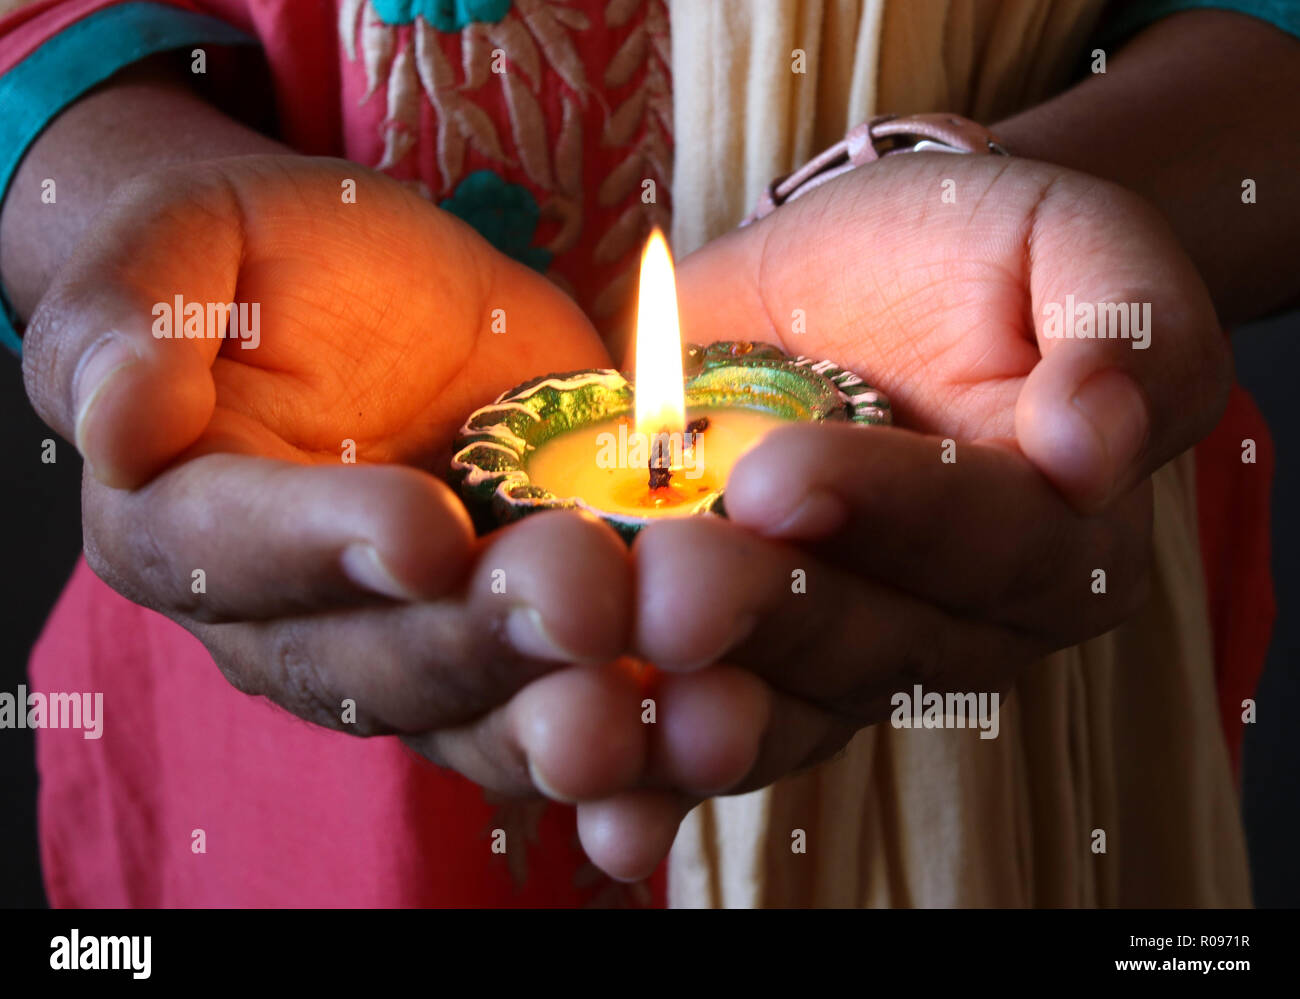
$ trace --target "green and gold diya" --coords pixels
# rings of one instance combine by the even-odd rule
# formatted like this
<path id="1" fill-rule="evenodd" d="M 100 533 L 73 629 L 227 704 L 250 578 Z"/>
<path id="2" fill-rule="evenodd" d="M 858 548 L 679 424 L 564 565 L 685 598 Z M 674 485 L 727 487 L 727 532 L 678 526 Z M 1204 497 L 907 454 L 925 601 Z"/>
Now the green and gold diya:
<path id="1" fill-rule="evenodd" d="M 789 355 L 775 345 L 727 340 L 682 350 L 671 261 L 664 238 L 656 230 L 643 253 L 637 317 L 636 384 L 614 369 L 596 369 L 540 376 L 515 387 L 469 417 L 455 445 L 451 472 L 479 530 L 489 530 L 535 512 L 553 509 L 581 509 L 601 517 L 629 541 L 654 519 L 709 513 L 724 515 L 724 487 L 734 463 L 769 431 L 787 422 L 848 422 L 866 425 L 890 424 L 888 399 L 858 376 L 827 361 Z"/>

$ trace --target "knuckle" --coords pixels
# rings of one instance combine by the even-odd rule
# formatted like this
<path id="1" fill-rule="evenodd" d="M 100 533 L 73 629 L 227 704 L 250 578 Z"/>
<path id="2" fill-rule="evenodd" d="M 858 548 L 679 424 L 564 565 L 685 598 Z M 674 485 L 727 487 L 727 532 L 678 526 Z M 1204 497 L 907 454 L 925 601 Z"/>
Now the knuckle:
<path id="1" fill-rule="evenodd" d="M 152 516 L 137 516 L 132 519 L 128 529 L 132 538 L 131 571 L 141 592 L 148 595 L 152 605 L 166 608 L 201 622 L 213 623 L 218 620 L 209 607 L 181 578 L 172 558 L 159 537 L 157 519 Z"/>
<path id="2" fill-rule="evenodd" d="M 82 519 L 83 553 L 88 566 L 96 575 L 114 590 L 137 604 L 159 610 L 160 605 L 149 592 L 142 588 L 129 570 L 129 562 L 125 565 L 118 546 L 123 532 L 113 529 L 110 516 L 105 510 L 102 503 L 96 501 L 96 490 L 100 488 L 87 473 L 83 473 Z"/>
<path id="3" fill-rule="evenodd" d="M 918 605 L 912 614 L 907 615 L 909 622 L 906 628 L 900 630 L 895 661 L 890 672 L 889 693 L 919 685 L 928 688 L 937 683 L 950 667 L 950 621 L 942 611 L 927 613 Z M 878 696 L 885 692 L 878 688 L 872 692 Z"/>
<path id="4" fill-rule="evenodd" d="M 424 652 L 402 658 L 400 677 L 406 691 L 412 725 L 424 728 L 443 728 L 463 723 L 475 717 L 492 705 L 487 691 L 500 681 L 502 657 L 490 649 L 486 650 L 465 623 L 436 615 L 427 624 L 428 643 L 423 645 Z"/>
<path id="5" fill-rule="evenodd" d="M 911 692 L 916 685 L 926 690 L 941 689 L 942 679 L 952 666 L 949 656 L 951 641 L 948 621 L 931 619 L 914 617 L 905 629 L 899 631 L 892 657 L 886 662 L 875 663 L 865 660 L 854 672 L 856 680 L 844 694 L 824 702 L 825 706 L 842 719 L 847 718 L 858 726 L 872 724 L 887 716 L 890 700 L 899 692 Z"/>
<path id="6" fill-rule="evenodd" d="M 364 734 L 373 734 L 368 723 L 363 723 L 359 712 L 357 724 L 344 726 L 341 719 L 341 698 L 327 686 L 313 647 L 302 628 L 295 625 L 286 624 L 274 629 L 266 667 L 269 681 L 267 693 L 273 700 L 300 718 L 328 728 Z"/>
<path id="7" fill-rule="evenodd" d="M 142 594 L 135 588 L 128 585 L 110 557 L 104 551 L 91 527 L 88 525 L 83 528 L 83 553 L 88 566 L 98 577 L 116 591 L 134 602 L 143 604 Z"/>
<path id="8" fill-rule="evenodd" d="M 213 636 L 211 632 L 201 627 L 190 626 L 188 630 L 203 643 L 225 680 L 235 689 L 241 693 L 251 696 L 261 696 L 268 693 L 257 670 L 250 670 L 242 657 L 231 653 L 220 639 Z"/>
<path id="9" fill-rule="evenodd" d="M 505 634 L 504 614 L 486 620 L 458 609 L 434 606 L 407 612 L 407 626 L 421 638 L 417 643 L 404 643 L 409 652 L 403 653 L 398 672 L 406 689 L 407 710 L 404 717 L 412 728 L 433 729 L 463 725 L 505 702 L 528 682 L 555 669 L 557 664 L 531 661 L 514 650 Z"/>

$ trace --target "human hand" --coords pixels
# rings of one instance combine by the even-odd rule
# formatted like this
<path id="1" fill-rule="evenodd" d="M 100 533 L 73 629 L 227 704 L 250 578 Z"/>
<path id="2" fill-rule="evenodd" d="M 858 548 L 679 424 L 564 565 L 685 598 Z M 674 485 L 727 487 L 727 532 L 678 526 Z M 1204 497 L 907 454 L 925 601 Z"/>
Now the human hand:
<path id="1" fill-rule="evenodd" d="M 116 194 L 42 300 L 26 332 L 24 364 L 29 395 L 45 420 L 76 443 L 86 460 L 83 511 L 87 560 L 116 590 L 171 617 L 199 637 L 231 683 L 321 725 L 360 734 L 403 733 L 417 750 L 499 792 L 530 794 L 537 772 L 554 792 L 577 797 L 618 788 L 643 760 L 641 729 L 613 723 L 639 710 L 635 677 L 600 665 L 623 651 L 630 604 L 626 549 L 606 527 L 568 514 L 542 516 L 479 542 L 457 497 L 427 470 L 440 469 L 464 415 L 505 388 L 542 371 L 605 365 L 606 352 L 576 306 L 542 277 L 497 253 L 469 228 L 389 180 L 353 164 L 291 156 L 258 156 L 215 161 L 143 175 Z M 186 303 L 258 303 L 259 341 L 156 338 L 153 307 L 180 295 Z M 505 309 L 507 334 L 489 334 L 491 309 Z M 356 701 L 356 723 L 343 722 L 343 698 Z M 355 443 L 357 464 L 344 464 L 345 439 Z M 348 179 L 357 183 L 354 205 L 340 197 Z"/>
<path id="2" fill-rule="evenodd" d="M 645 787 L 579 809 L 587 851 L 629 876 L 663 856 L 682 816 L 702 795 L 749 790 L 826 758 L 862 727 L 887 718 L 895 691 L 1002 691 L 1029 662 L 1114 627 L 1142 604 L 1148 574 L 1152 471 L 1207 433 L 1220 414 L 1229 379 L 1226 348 L 1202 283 L 1162 222 L 1139 199 L 1105 183 L 1045 165 L 987 157 L 900 156 L 854 172 L 684 259 L 677 275 L 684 332 L 716 328 L 843 364 L 889 394 L 900 429 L 794 425 L 773 433 L 738 463 L 727 485 L 728 521 L 705 519 L 654 524 L 637 541 L 636 651 L 663 670 Z M 1150 303 L 1154 328 L 1144 351 L 1127 340 L 1054 339 L 1045 335 L 1045 305 L 1075 301 Z M 957 205 L 939 199 L 946 178 L 956 181 Z M 804 311 L 806 333 L 790 332 L 794 310 Z M 1106 593 L 1090 589 L 1097 568 L 1106 570 Z M 796 568 L 806 573 L 804 594 L 790 586 Z M 945 437 L 955 442 L 955 463 L 943 462 Z"/>

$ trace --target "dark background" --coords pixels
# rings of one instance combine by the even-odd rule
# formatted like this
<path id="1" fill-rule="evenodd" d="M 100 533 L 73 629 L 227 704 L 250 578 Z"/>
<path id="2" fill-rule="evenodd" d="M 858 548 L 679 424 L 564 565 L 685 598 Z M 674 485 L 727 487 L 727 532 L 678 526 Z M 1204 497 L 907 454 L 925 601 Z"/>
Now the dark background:
<path id="1" fill-rule="evenodd" d="M 1279 612 L 1267 668 L 1258 692 L 1258 723 L 1247 727 L 1242 791 L 1257 905 L 1300 907 L 1300 729 L 1286 720 L 1300 717 L 1300 676 L 1293 667 L 1300 655 L 1300 624 L 1289 613 L 1300 606 L 1300 545 L 1289 515 L 1300 507 L 1300 413 L 1296 406 L 1295 377 L 1300 368 L 1300 313 L 1242 328 L 1234 338 L 1239 380 L 1255 397 L 1272 429 L 1278 458 L 1273 499 L 1274 572 Z M 4 510 L 0 594 L 5 620 L 0 632 L 0 691 L 14 692 L 25 676 L 27 655 L 80 550 L 79 494 L 80 462 L 73 447 L 59 439 L 56 464 L 41 463 L 41 441 L 54 436 L 33 413 L 23 393 L 18 363 L 0 355 L 0 509 Z M 36 841 L 34 747 L 30 730 L 0 730 L 0 906 L 44 906 Z"/>

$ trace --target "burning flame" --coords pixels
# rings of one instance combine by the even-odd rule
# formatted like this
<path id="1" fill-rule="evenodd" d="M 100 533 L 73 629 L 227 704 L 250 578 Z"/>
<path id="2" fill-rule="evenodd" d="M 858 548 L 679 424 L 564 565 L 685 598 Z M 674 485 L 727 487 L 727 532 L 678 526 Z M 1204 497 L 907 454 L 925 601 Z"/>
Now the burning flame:
<path id="1" fill-rule="evenodd" d="M 636 327 L 635 395 L 635 423 L 637 432 L 650 437 L 659 433 L 681 434 L 686 427 L 681 338 L 673 264 L 670 251 L 662 232 L 656 227 L 651 234 L 642 253 Z"/>

